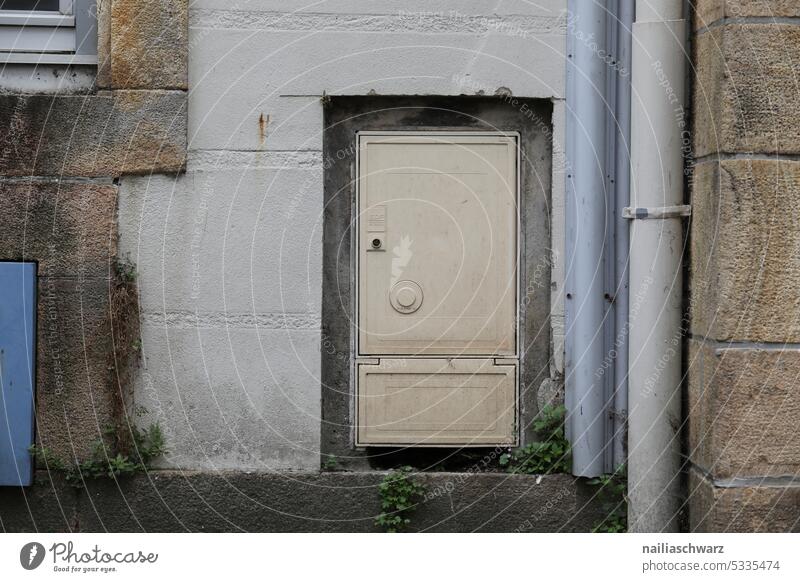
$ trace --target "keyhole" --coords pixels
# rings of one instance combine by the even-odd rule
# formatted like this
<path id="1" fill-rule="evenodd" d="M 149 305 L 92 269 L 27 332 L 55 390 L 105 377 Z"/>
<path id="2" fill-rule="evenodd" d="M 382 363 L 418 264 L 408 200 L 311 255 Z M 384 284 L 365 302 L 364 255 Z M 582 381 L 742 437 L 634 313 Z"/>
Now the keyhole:
<path id="1" fill-rule="evenodd" d="M 371 243 L 373 248 L 377 249 L 381 247 L 381 240 L 377 238 L 374 238 Z"/>

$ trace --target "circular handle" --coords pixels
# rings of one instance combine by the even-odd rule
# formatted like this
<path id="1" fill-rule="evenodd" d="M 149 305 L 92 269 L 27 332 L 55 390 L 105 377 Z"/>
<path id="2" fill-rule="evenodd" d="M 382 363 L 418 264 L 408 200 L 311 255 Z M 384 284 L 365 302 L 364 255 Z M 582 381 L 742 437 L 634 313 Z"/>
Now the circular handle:
<path id="1" fill-rule="evenodd" d="M 415 281 L 404 280 L 396 283 L 391 289 L 389 295 L 390 302 L 393 308 L 400 313 L 405 314 L 413 313 L 419 309 L 422 304 L 423 296 L 421 287 Z"/>
<path id="2" fill-rule="evenodd" d="M 416 295 L 415 291 L 411 288 L 406 286 L 398 290 L 396 295 L 397 301 L 402 307 L 408 308 L 412 306 L 416 300 Z"/>

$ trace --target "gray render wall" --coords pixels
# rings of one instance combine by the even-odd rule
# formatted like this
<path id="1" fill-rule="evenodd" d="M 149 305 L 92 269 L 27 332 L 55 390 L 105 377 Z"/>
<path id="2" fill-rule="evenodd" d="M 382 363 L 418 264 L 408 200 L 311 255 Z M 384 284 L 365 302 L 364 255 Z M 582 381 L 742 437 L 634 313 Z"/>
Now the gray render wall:
<path id="1" fill-rule="evenodd" d="M 186 173 L 176 176 L 123 176 L 119 196 L 120 253 L 136 264 L 140 293 L 143 359 L 136 380 L 135 405 L 145 419 L 160 421 L 171 453 L 161 463 L 166 469 L 311 470 L 319 469 L 321 384 L 320 373 L 322 266 L 323 162 L 322 157 L 323 95 L 489 95 L 510 91 L 514 96 L 553 99 L 552 288 L 552 377 L 563 371 L 563 169 L 565 0 L 509 1 L 490 11 L 482 0 L 436 2 L 436 13 L 422 0 L 360 2 L 353 0 L 326 2 L 288 14 L 285 0 L 196 0 L 189 9 L 189 150 Z"/>

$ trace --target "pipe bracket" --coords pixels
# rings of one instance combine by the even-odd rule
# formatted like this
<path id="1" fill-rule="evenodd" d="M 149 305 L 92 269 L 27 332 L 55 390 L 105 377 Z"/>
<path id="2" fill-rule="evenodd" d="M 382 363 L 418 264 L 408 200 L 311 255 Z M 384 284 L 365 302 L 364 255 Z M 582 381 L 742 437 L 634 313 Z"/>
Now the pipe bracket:
<path id="1" fill-rule="evenodd" d="M 625 207 L 622 211 L 622 217 L 628 219 L 661 219 L 687 217 L 691 215 L 691 205 L 677 205 L 672 206 L 644 208 L 640 207 Z"/>

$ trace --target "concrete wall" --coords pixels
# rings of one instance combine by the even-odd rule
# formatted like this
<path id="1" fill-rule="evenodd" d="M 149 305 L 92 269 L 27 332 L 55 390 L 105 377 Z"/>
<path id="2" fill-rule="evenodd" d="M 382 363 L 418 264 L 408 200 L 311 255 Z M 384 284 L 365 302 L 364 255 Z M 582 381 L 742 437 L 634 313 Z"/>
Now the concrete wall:
<path id="1" fill-rule="evenodd" d="M 170 451 L 163 466 L 193 469 L 317 469 L 319 465 L 320 420 L 320 312 L 322 288 L 322 95 L 488 95 L 511 91 L 515 96 L 554 99 L 553 192 L 553 375 L 563 370 L 563 172 L 565 0 L 510 1 L 490 9 L 482 0 L 436 2 L 436 13 L 423 0 L 331 1 L 288 13 L 286 1 L 196 0 L 189 10 L 189 153 L 185 175 L 122 177 L 119 206 L 120 253 L 136 263 L 141 296 L 143 361 L 136 382 L 135 403 L 163 425 Z"/>
<path id="2" fill-rule="evenodd" d="M 211 473 L 161 470 L 115 482 L 110 480 L 90 480 L 84 489 L 75 488 L 40 470 L 35 478 L 43 485 L 28 492 L 18 488 L 0 491 L 0 512 L 4 532 L 310 532 L 366 533 L 383 531 L 374 521 L 381 512 L 381 499 L 378 488 L 386 472 L 316 472 L 247 473 L 240 471 Z M 565 474 L 539 476 L 473 472 L 418 473 L 414 480 L 426 489 L 412 513 L 408 531 L 447 533 L 486 532 L 588 532 L 606 516 L 607 509 L 598 500 L 597 489 L 584 481 Z"/>
<path id="3" fill-rule="evenodd" d="M 695 165 L 691 191 L 693 210 L 691 233 L 691 315 L 688 366 L 689 388 L 690 528 L 694 531 L 797 531 L 800 527 L 800 438 L 796 430 L 800 403 L 797 382 L 800 369 L 800 238 L 798 230 L 800 191 L 800 124 L 798 120 L 796 73 L 800 57 L 800 10 L 796 2 L 732 0 L 698 1 L 694 39 L 695 78 L 693 96 Z"/>

